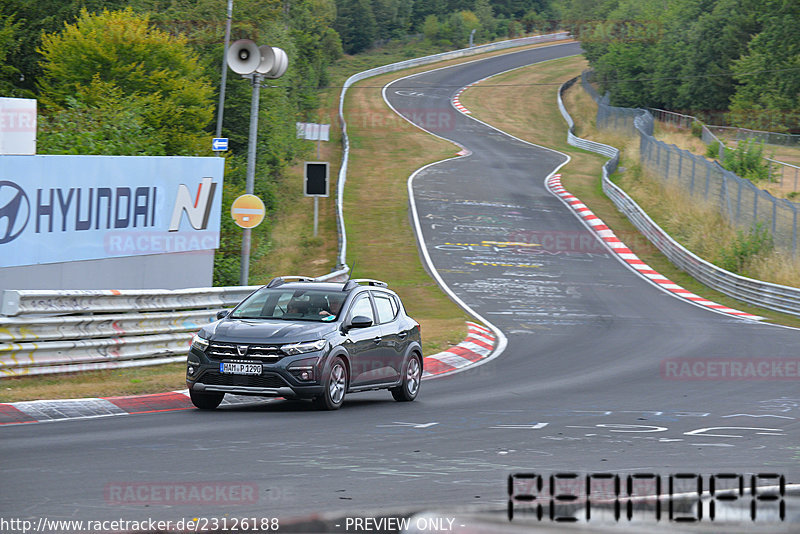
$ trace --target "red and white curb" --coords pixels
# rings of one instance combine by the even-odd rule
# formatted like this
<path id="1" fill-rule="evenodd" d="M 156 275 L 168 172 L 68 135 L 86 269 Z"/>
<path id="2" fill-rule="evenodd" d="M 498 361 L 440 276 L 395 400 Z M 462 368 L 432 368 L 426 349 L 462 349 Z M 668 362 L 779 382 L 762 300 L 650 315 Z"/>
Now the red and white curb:
<path id="1" fill-rule="evenodd" d="M 480 82 L 479 80 L 460 89 L 452 99 L 452 105 L 460 112 L 466 114 L 472 114 L 460 101 L 460 95 L 466 90 L 470 87 Z"/>
<path id="2" fill-rule="evenodd" d="M 57 421 L 71 419 L 79 419 L 162 412 L 187 409 L 192 407 L 187 390 L 155 394 L 117 397 L 29 401 L 4 404 L 0 404 L 0 425 Z"/>
<path id="3" fill-rule="evenodd" d="M 670 280 L 653 269 L 643 261 L 626 246 L 604 222 L 576 197 L 570 193 L 561 185 L 561 174 L 554 174 L 548 178 L 545 186 L 578 214 L 582 219 L 618 257 L 642 276 L 659 287 L 679 297 L 721 313 L 754 320 L 759 320 L 764 318 L 752 314 L 727 307 L 704 298 L 693 293 Z"/>
<path id="4" fill-rule="evenodd" d="M 427 378 L 451 372 L 473 364 L 489 356 L 493 351 L 496 344 L 496 338 L 491 330 L 475 323 L 468 322 L 468 336 L 464 341 L 444 351 L 424 358 L 422 379 Z"/>
<path id="5" fill-rule="evenodd" d="M 0 426 L 17 424 L 46 422 L 163 412 L 194 409 L 187 390 L 132 396 L 54 400 L 39 400 L 0 404 Z M 490 330 L 475 323 L 468 322 L 468 336 L 464 341 L 446 351 L 424 358 L 423 367 L 423 378 L 431 377 L 456 370 L 488 357 L 493 351 L 495 344 L 495 337 Z M 238 405 L 265 401 L 251 397 L 239 397 L 227 394 L 221 406 Z"/>

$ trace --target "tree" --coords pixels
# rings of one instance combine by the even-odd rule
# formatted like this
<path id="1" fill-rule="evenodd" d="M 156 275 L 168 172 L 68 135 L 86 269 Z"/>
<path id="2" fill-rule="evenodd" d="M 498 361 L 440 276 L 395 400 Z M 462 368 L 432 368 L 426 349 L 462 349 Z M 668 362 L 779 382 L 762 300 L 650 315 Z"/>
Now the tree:
<path id="1" fill-rule="evenodd" d="M 71 108 L 70 98 L 75 98 L 86 106 L 100 108 L 114 95 L 138 104 L 145 124 L 155 132 L 154 142 L 161 144 L 168 155 L 196 155 L 205 149 L 203 129 L 210 124 L 213 108 L 212 89 L 195 54 L 186 43 L 185 38 L 172 36 L 151 26 L 147 15 L 138 15 L 129 9 L 92 14 L 84 9 L 75 24 L 66 24 L 63 32 L 43 35 L 40 52 L 43 56 L 43 75 L 40 85 L 40 99 L 48 113 Z"/>
<path id="2" fill-rule="evenodd" d="M 15 35 L 20 25 L 19 23 L 15 23 L 12 17 L 0 18 L 2 25 L 0 25 L 0 96 L 13 97 L 19 97 L 25 94 L 18 89 L 16 82 L 18 82 L 20 77 L 20 73 L 19 69 L 8 63 L 7 57 L 18 48 L 18 44 Z"/>
<path id="3" fill-rule="evenodd" d="M 377 36 L 377 28 L 374 14 L 369 0 L 337 0 L 338 14 L 334 28 L 336 29 L 341 37 L 344 51 L 349 54 L 354 54 L 366 50 L 372 46 Z"/>
<path id="4" fill-rule="evenodd" d="M 800 34 L 797 30 L 797 25 L 800 20 L 800 4 L 795 0 L 766 0 L 760 13 L 764 25 L 762 31 L 751 40 L 745 54 L 732 64 L 736 79 L 740 83 L 731 100 L 732 117 L 742 126 L 765 130 L 800 132 Z"/>

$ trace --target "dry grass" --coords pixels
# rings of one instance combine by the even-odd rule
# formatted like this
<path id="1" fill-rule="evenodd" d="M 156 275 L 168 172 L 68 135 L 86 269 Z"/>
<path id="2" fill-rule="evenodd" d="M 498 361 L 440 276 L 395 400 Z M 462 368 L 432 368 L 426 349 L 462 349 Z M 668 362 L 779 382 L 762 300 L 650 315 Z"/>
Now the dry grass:
<path id="1" fill-rule="evenodd" d="M 106 397 L 164 392 L 185 389 L 185 363 L 175 363 L 156 366 L 103 371 L 95 371 L 54 375 L 46 375 L 26 377 L 4 378 L 0 381 L 0 402 L 12 402 L 45 399 L 64 398 L 83 398 Z"/>
<path id="2" fill-rule="evenodd" d="M 632 225 L 603 193 L 600 184 L 600 169 L 606 158 L 566 145 L 567 128 L 556 106 L 557 86 L 538 87 L 520 96 L 518 89 L 500 87 L 503 83 L 534 84 L 547 80 L 564 81 L 580 73 L 586 62 L 581 58 L 568 58 L 528 67 L 491 79 L 491 87 L 478 85 L 467 90 L 460 99 L 477 117 L 519 137 L 569 154 L 573 160 L 561 170 L 563 185 L 591 208 L 639 257 L 669 278 L 693 292 L 725 305 L 769 318 L 778 323 L 800 326 L 799 318 L 746 305 L 704 286 L 678 269 L 645 238 Z M 577 85 L 566 92 L 564 100 L 580 136 L 615 146 L 623 149 L 622 169 L 629 169 L 614 176 L 614 180 L 645 181 L 642 177 L 630 178 L 638 172 L 636 160 L 637 141 L 629 136 L 597 131 L 594 122 L 596 106 L 589 96 Z M 633 187 L 640 187 L 641 203 L 651 200 L 650 208 L 669 214 L 683 210 L 687 202 L 666 199 L 674 193 L 635 183 Z M 725 222 L 708 216 L 701 208 L 700 212 L 689 215 L 696 223 L 697 243 L 713 246 L 721 232 L 720 225 Z M 758 272 L 760 263 L 769 268 L 778 260 L 766 258 L 748 266 L 751 275 Z M 781 269 L 773 268 L 774 279 L 786 281 L 784 263 Z"/>

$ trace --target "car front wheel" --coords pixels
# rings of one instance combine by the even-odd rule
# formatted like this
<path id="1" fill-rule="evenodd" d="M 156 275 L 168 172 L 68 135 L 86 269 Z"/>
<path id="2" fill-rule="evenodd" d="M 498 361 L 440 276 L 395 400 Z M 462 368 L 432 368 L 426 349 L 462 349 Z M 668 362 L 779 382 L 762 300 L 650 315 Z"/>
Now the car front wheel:
<path id="1" fill-rule="evenodd" d="M 405 366 L 402 383 L 399 387 L 391 389 L 391 393 L 396 401 L 404 402 L 413 401 L 418 395 L 421 383 L 422 367 L 421 361 L 418 355 L 413 354 L 408 360 Z"/>
<path id="2" fill-rule="evenodd" d="M 323 381 L 324 390 L 322 394 L 314 399 L 318 408 L 324 410 L 336 410 L 342 405 L 347 389 L 347 370 L 343 360 L 340 357 L 336 357 L 333 362 L 329 371 Z"/>
<path id="3" fill-rule="evenodd" d="M 190 390 L 190 398 L 195 407 L 202 410 L 212 410 L 218 407 L 224 397 L 225 393 L 201 393 Z"/>

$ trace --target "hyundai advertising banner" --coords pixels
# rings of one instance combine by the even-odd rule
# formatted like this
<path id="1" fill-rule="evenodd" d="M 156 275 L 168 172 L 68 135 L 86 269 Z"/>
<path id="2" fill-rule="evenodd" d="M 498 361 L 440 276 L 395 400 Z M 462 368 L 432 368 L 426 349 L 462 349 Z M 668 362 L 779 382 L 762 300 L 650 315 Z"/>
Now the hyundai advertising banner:
<path id="1" fill-rule="evenodd" d="M 130 256 L 218 249 L 219 239 L 224 159 L 213 157 L 150 157 L 49 155 L 33 156 L 0 156 L 0 267 L 6 267 Z"/>

